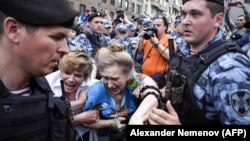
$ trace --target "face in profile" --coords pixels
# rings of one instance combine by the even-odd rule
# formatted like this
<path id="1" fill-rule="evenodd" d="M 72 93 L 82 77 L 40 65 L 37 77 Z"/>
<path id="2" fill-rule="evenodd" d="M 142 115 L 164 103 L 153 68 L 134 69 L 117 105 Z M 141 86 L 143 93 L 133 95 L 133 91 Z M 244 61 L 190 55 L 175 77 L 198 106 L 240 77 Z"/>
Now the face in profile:
<path id="1" fill-rule="evenodd" d="M 55 67 L 57 67 L 58 63 L 61 58 L 63 54 L 67 53 L 69 50 L 66 42 L 66 38 L 68 34 L 68 29 L 60 26 L 49 26 L 47 27 L 41 27 L 37 29 L 34 33 L 29 33 L 23 26 L 20 30 L 21 34 L 18 36 L 20 37 L 18 47 L 17 53 L 16 57 L 18 57 L 18 59 L 16 59 L 18 64 L 22 64 L 23 68 L 23 70 L 27 73 L 37 76 L 38 75 L 45 75 L 51 73 Z"/>

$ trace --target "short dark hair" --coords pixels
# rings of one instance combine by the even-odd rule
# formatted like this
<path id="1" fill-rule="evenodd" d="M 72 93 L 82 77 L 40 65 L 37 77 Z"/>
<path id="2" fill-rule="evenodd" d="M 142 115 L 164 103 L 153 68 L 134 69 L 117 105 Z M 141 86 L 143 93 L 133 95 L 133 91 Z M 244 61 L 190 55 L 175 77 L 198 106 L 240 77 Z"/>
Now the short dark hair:
<path id="1" fill-rule="evenodd" d="M 245 17 L 244 18 L 246 21 L 246 16 L 248 15 L 244 15 L 240 14 L 242 15 L 237 16 L 237 18 L 241 17 Z"/>
<path id="2" fill-rule="evenodd" d="M 162 19 L 164 23 L 164 24 L 167 28 L 166 27 L 165 33 L 167 33 L 169 24 L 168 20 L 165 15 L 161 14 L 157 14 L 151 19 L 153 20 L 158 19 Z"/>
<path id="3" fill-rule="evenodd" d="M 220 4 L 214 2 L 208 1 L 206 1 L 207 5 L 207 7 L 210 11 L 211 12 L 211 16 L 213 17 L 217 14 L 220 13 L 224 13 L 224 6 Z"/>
<path id="4" fill-rule="evenodd" d="M 212 18 L 213 17 L 217 14 L 220 13 L 224 13 L 224 4 L 223 0 L 205 0 L 207 8 L 210 10 L 211 14 Z M 187 1 L 191 1 L 189 0 L 183 0 L 183 4 L 187 2 Z"/>

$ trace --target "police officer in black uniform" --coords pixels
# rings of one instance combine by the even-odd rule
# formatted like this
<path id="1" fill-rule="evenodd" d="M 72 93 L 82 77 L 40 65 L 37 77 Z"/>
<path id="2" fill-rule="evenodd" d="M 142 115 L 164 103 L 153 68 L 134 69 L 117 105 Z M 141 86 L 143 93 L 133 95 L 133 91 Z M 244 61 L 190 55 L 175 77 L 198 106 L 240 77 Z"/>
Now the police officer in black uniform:
<path id="1" fill-rule="evenodd" d="M 1 0 L 0 3 L 0 116 L 0 141 L 4 140 L 13 141 L 17 140 L 22 141 L 40 141 L 71 140 L 70 129 L 68 120 L 54 112 L 59 109 L 64 113 L 65 104 L 58 99 L 53 99 L 53 94 L 46 80 L 43 76 L 53 71 L 62 55 L 68 52 L 68 47 L 66 43 L 66 38 L 68 34 L 68 28 L 72 26 L 75 17 L 77 13 L 70 5 L 67 0 L 53 0 L 49 1 L 41 0 L 27 0 L 23 1 L 17 0 Z M 58 122 L 58 117 L 64 124 Z"/>

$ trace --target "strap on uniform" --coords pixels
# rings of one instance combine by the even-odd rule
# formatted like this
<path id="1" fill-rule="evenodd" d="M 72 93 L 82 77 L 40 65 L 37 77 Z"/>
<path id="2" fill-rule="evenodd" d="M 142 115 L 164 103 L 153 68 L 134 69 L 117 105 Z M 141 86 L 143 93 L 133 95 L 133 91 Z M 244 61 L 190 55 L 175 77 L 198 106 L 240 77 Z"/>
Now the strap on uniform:
<path id="1" fill-rule="evenodd" d="M 245 54 L 237 45 L 227 41 L 228 40 L 220 40 L 211 45 L 205 50 L 198 54 L 200 60 L 200 64 L 198 68 L 197 66 L 197 71 L 195 73 L 193 78 L 192 83 L 193 84 L 197 81 L 200 76 L 209 65 L 221 56 L 225 54 L 225 53 L 232 52 L 238 52 L 244 54 Z M 203 53 L 204 52 L 206 53 Z"/>
<path id="2" fill-rule="evenodd" d="M 90 42 L 91 45 L 93 49 L 93 51 L 91 55 L 93 58 L 100 47 L 101 49 L 101 43 L 102 42 L 98 41 L 100 39 L 96 40 L 98 39 L 92 34 L 88 32 L 83 33 L 85 34 Z"/>

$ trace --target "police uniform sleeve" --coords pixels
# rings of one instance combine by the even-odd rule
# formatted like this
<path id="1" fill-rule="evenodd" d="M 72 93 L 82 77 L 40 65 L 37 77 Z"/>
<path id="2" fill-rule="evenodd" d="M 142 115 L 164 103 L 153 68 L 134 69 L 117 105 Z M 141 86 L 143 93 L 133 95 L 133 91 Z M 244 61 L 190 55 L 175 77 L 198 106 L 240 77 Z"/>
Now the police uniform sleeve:
<path id="1" fill-rule="evenodd" d="M 250 125 L 250 86 L 250 62 L 248 58 L 242 54 L 229 53 L 218 59 L 217 63 L 218 67 L 215 67 L 214 73 L 211 81 L 211 85 L 212 89 L 211 90 L 213 94 L 213 103 L 215 107 L 219 114 L 219 118 L 222 124 L 245 124 Z"/>

